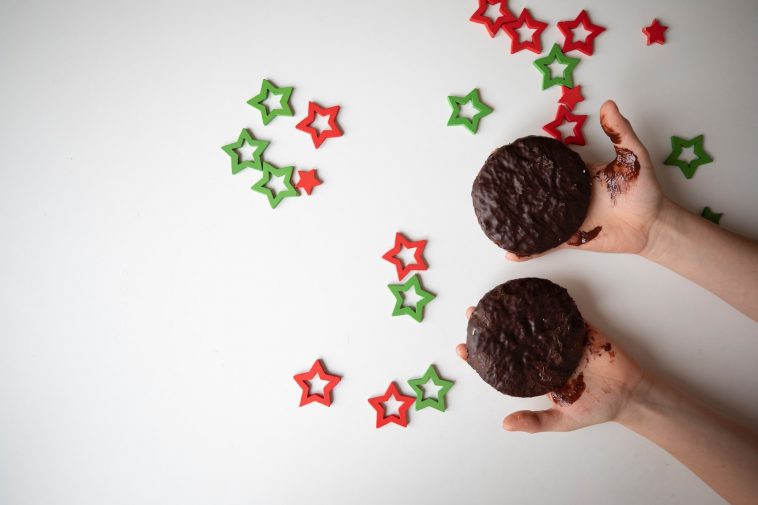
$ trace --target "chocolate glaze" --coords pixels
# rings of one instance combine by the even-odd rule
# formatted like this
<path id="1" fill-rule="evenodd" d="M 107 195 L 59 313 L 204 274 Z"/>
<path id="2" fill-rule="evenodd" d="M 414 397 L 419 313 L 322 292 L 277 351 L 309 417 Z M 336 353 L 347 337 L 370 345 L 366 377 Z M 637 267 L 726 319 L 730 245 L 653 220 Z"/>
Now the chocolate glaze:
<path id="1" fill-rule="evenodd" d="M 602 229 L 602 226 L 597 226 L 591 230 L 585 231 L 580 230 L 574 235 L 574 239 L 567 244 L 575 246 L 580 246 L 596 238 Z"/>
<path id="2" fill-rule="evenodd" d="M 606 135 L 608 136 L 614 145 L 618 145 L 621 141 L 621 137 L 619 133 L 615 131 L 606 123 L 606 119 L 604 115 L 601 115 L 600 121 L 601 127 Z"/>
<path id="3" fill-rule="evenodd" d="M 616 198 L 619 194 L 626 193 L 638 176 L 640 171 L 640 165 L 637 156 L 631 151 L 627 149 L 615 146 L 615 150 L 617 154 L 616 158 L 605 167 L 596 172 L 595 177 L 604 182 L 609 193 L 612 202 L 615 206 Z"/>
<path id="4" fill-rule="evenodd" d="M 609 342 L 599 343 L 595 330 L 587 326 L 586 330 L 587 332 L 587 346 L 589 351 L 589 355 L 586 361 L 589 361 L 589 356 L 596 357 L 602 356 L 604 352 L 607 353 L 612 361 L 615 356 L 615 352 L 611 343 Z"/>
<path id="5" fill-rule="evenodd" d="M 560 388 L 550 393 L 553 402 L 561 406 L 568 406 L 576 402 L 580 397 L 587 387 L 583 379 L 583 373 L 579 373 L 575 379 L 570 380 Z"/>

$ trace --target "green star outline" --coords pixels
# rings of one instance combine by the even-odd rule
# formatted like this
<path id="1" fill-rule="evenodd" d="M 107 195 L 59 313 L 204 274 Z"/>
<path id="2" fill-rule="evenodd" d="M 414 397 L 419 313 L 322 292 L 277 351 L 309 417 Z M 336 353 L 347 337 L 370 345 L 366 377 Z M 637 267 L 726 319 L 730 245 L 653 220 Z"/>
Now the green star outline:
<path id="1" fill-rule="evenodd" d="M 431 364 L 421 378 L 412 379 L 407 381 L 413 391 L 416 395 L 415 410 L 417 411 L 427 407 L 431 407 L 443 412 L 446 410 L 446 395 L 453 386 L 455 381 L 443 379 L 439 376 L 434 364 Z M 424 391 L 423 387 L 431 381 L 436 386 L 441 388 L 437 393 L 437 398 L 424 398 Z"/>
<path id="2" fill-rule="evenodd" d="M 568 88 L 573 88 L 573 72 L 581 59 L 567 56 L 563 52 L 558 44 L 554 44 L 548 54 L 544 57 L 536 59 L 533 63 L 543 76 L 542 90 L 544 90 L 555 85 L 562 85 Z M 566 66 L 561 77 L 554 77 L 549 66 L 556 60 Z"/>
<path id="3" fill-rule="evenodd" d="M 704 150 L 704 135 L 702 134 L 688 140 L 673 135 L 671 138 L 672 151 L 663 163 L 666 165 L 679 167 L 682 172 L 687 179 L 691 179 L 699 166 L 713 162 L 713 158 Z M 679 158 L 684 147 L 694 147 L 694 153 L 697 157 L 689 163 Z"/>
<path id="4" fill-rule="evenodd" d="M 289 117 L 295 115 L 290 105 L 290 97 L 295 87 L 277 87 L 269 79 L 263 79 L 259 93 L 247 101 L 246 103 L 259 111 L 264 125 L 267 125 L 277 116 Z M 280 97 L 280 107 L 269 111 L 264 102 L 270 94 Z"/>
<path id="5" fill-rule="evenodd" d="M 720 225 L 720 220 L 724 213 L 717 213 L 712 210 L 709 206 L 705 206 L 700 216 L 712 222 L 717 225 Z"/>
<path id="6" fill-rule="evenodd" d="M 452 112 L 447 124 L 447 126 L 462 125 L 466 127 L 471 133 L 476 134 L 478 130 L 480 120 L 493 112 L 493 109 L 484 103 L 480 97 L 478 88 L 474 88 L 470 93 L 463 97 L 455 96 L 448 96 L 449 102 L 452 108 Z M 478 111 L 472 118 L 462 117 L 460 114 L 461 105 L 471 102 L 473 107 Z"/>
<path id="7" fill-rule="evenodd" d="M 258 170 L 262 170 L 262 154 L 271 142 L 255 138 L 249 129 L 243 128 L 236 142 L 222 146 L 222 150 L 231 157 L 231 168 L 233 176 L 246 168 L 253 168 Z M 237 149 L 239 149 L 246 143 L 254 147 L 255 149 L 252 155 L 253 159 L 249 160 L 240 161 L 241 156 Z"/>
<path id="8" fill-rule="evenodd" d="M 395 297 L 396 301 L 395 305 L 393 309 L 392 316 L 408 315 L 418 322 L 422 322 L 424 315 L 424 307 L 437 296 L 423 289 L 419 275 L 415 274 L 404 283 L 400 284 L 391 284 L 387 286 Z M 411 287 L 415 288 L 416 293 L 421 297 L 413 308 L 404 306 L 404 298 L 403 293 L 409 291 Z"/>
<path id="9" fill-rule="evenodd" d="M 278 168 L 264 161 L 262 169 L 263 173 L 261 179 L 251 187 L 252 190 L 263 194 L 267 196 L 270 205 L 272 209 L 276 208 L 283 199 L 289 197 L 297 197 L 299 194 L 292 184 L 292 178 L 294 167 L 290 166 L 281 168 Z M 271 189 L 266 186 L 271 179 L 272 175 L 278 177 L 284 177 L 285 190 L 274 193 Z"/>

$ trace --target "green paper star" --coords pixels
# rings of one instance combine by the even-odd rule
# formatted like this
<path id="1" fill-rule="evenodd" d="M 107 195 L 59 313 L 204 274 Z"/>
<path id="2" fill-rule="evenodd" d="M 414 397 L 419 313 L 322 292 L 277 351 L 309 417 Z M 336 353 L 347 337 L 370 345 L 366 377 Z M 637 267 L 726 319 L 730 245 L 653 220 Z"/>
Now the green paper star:
<path id="1" fill-rule="evenodd" d="M 705 164 L 713 162 L 713 158 L 704 151 L 704 135 L 700 134 L 692 139 L 688 140 L 675 136 L 671 136 L 672 153 L 665 159 L 664 164 L 674 166 L 678 166 L 687 179 L 691 179 L 699 166 Z M 679 159 L 682 153 L 683 148 L 694 147 L 694 154 L 698 157 L 689 162 Z"/>
<path id="2" fill-rule="evenodd" d="M 555 85 L 562 85 L 573 89 L 573 71 L 581 59 L 566 56 L 563 52 L 558 44 L 554 44 L 550 51 L 545 57 L 535 60 L 534 64 L 538 70 L 542 73 L 543 77 L 542 89 L 544 90 Z M 550 67 L 550 65 L 556 61 L 566 66 L 561 77 L 553 77 Z"/>
<path id="3" fill-rule="evenodd" d="M 416 395 L 415 410 L 417 411 L 427 407 L 431 407 L 443 412 L 446 410 L 446 395 L 453 386 L 454 382 L 449 380 L 441 379 L 438 374 L 435 366 L 433 364 L 428 367 L 425 373 L 421 378 L 413 379 L 409 380 L 408 383 Z M 436 386 L 440 388 L 437 393 L 436 398 L 425 398 L 425 386 L 431 381 Z"/>
<path id="4" fill-rule="evenodd" d="M 269 203 L 272 208 L 276 208 L 283 199 L 287 197 L 295 197 L 300 195 L 294 187 L 291 180 L 293 172 L 293 166 L 278 168 L 264 161 L 262 168 L 263 172 L 262 178 L 252 186 L 253 191 L 261 193 L 267 196 Z M 279 177 L 284 177 L 283 181 L 286 189 L 282 191 L 275 192 L 266 185 L 270 182 L 272 176 Z"/>
<path id="5" fill-rule="evenodd" d="M 705 206 L 700 216 L 714 223 L 715 224 L 719 225 L 721 217 L 723 216 L 723 213 L 717 213 L 712 211 L 711 207 Z"/>
<path id="6" fill-rule="evenodd" d="M 447 124 L 447 126 L 462 125 L 474 134 L 478 132 L 479 121 L 486 116 L 493 112 L 493 109 L 481 101 L 478 88 L 474 88 L 469 94 L 464 97 L 452 96 L 448 96 L 449 102 L 452 108 L 452 112 Z M 461 116 L 461 106 L 470 102 L 477 112 L 472 118 Z"/>
<path id="7" fill-rule="evenodd" d="M 243 128 L 238 138 L 237 142 L 226 145 L 222 147 L 223 151 L 231 157 L 231 164 L 232 174 L 235 174 L 248 167 L 260 170 L 262 169 L 262 154 L 270 143 L 269 141 L 257 139 L 252 134 L 247 128 Z M 255 148 L 252 154 L 252 160 L 241 160 L 241 156 L 238 150 L 242 148 L 245 143 Z"/>
<path id="8" fill-rule="evenodd" d="M 266 125 L 277 116 L 293 116 L 293 111 L 289 103 L 290 98 L 294 88 L 292 87 L 276 87 L 270 80 L 263 79 L 260 92 L 255 96 L 246 102 L 261 113 L 263 123 Z M 280 97 L 280 104 L 279 108 L 269 110 L 264 101 L 268 98 L 270 94 Z"/>
<path id="9" fill-rule="evenodd" d="M 408 315 L 418 322 L 423 321 L 424 309 L 425 305 L 432 301 L 436 296 L 422 288 L 420 278 L 417 273 L 402 284 L 392 284 L 388 285 L 389 289 L 396 298 L 396 302 L 391 316 Z M 412 287 L 420 298 L 414 307 L 409 307 L 404 305 L 405 300 L 404 293 L 410 290 Z"/>

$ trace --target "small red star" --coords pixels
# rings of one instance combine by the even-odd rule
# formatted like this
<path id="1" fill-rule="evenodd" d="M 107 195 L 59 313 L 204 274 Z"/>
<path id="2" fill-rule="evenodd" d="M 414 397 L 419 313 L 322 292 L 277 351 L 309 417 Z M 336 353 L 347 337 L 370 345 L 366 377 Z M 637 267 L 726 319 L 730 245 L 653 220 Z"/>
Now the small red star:
<path id="1" fill-rule="evenodd" d="M 558 102 L 567 106 L 571 110 L 573 110 L 577 103 L 584 101 L 584 98 L 581 93 L 581 85 L 577 85 L 572 88 L 569 88 L 565 86 L 562 86 L 562 94 Z"/>
<path id="2" fill-rule="evenodd" d="M 372 398 L 368 400 L 371 405 L 376 411 L 376 428 L 380 428 L 390 423 L 395 423 L 405 428 L 408 423 L 408 412 L 410 408 L 415 402 L 415 398 L 410 396 L 402 395 L 399 391 L 395 382 L 392 382 L 386 391 L 384 395 Z M 387 416 L 383 403 L 388 402 L 391 396 L 402 405 L 398 408 L 398 415 L 391 415 Z"/>
<path id="3" fill-rule="evenodd" d="M 587 117 L 586 115 L 573 115 L 566 106 L 559 106 L 555 120 L 545 125 L 543 129 L 553 137 L 567 144 L 585 145 L 585 140 L 581 130 Z M 563 138 L 558 128 L 565 122 L 574 123 L 573 135 L 565 138 Z"/>
<path id="4" fill-rule="evenodd" d="M 310 170 L 298 170 L 298 180 L 293 187 L 304 190 L 307 195 L 311 195 L 312 192 L 315 187 L 321 185 L 322 181 L 318 178 L 316 169 L 312 169 Z"/>
<path id="5" fill-rule="evenodd" d="M 642 31 L 647 37 L 647 46 L 656 43 L 662 45 L 666 42 L 665 37 L 665 33 L 668 28 L 668 26 L 660 24 L 657 18 L 653 20 L 651 25 L 642 29 Z"/>
<path id="6" fill-rule="evenodd" d="M 527 49 L 538 54 L 542 52 L 541 35 L 548 25 L 547 23 L 541 22 L 534 19 L 528 9 L 524 8 L 517 20 L 509 22 L 503 24 L 502 28 L 508 34 L 511 39 L 511 54 Z M 519 33 L 517 30 L 523 27 L 525 23 L 528 28 L 533 30 L 530 41 L 521 42 Z"/>
<path id="7" fill-rule="evenodd" d="M 562 21 L 557 23 L 558 28 L 564 36 L 565 40 L 562 49 L 564 53 L 575 49 L 587 55 L 592 55 L 594 51 L 594 39 L 606 29 L 592 23 L 586 11 L 582 10 L 574 21 Z M 580 23 L 583 25 L 584 29 L 590 32 L 586 37 L 584 42 L 574 41 L 574 35 L 573 30 L 577 28 Z"/>
<path id="8" fill-rule="evenodd" d="M 329 374 L 325 371 L 322 361 L 318 358 L 308 372 L 301 373 L 294 376 L 295 380 L 302 390 L 300 405 L 301 407 L 312 402 L 320 403 L 326 406 L 330 406 L 332 401 L 332 390 L 340 381 L 342 377 Z M 328 383 L 323 387 L 323 394 L 310 394 L 310 385 L 309 381 L 312 381 L 317 374 L 319 379 Z"/>
<path id="9" fill-rule="evenodd" d="M 421 271 L 426 270 L 428 266 L 423 257 L 423 255 L 427 240 L 411 241 L 401 233 L 397 231 L 394 246 L 381 257 L 396 266 L 398 280 L 402 280 L 406 275 L 412 271 Z M 414 263 L 404 265 L 401 259 L 397 257 L 403 248 L 408 249 L 415 249 L 414 256 Z"/>
<path id="10" fill-rule="evenodd" d="M 507 7 L 508 0 L 478 0 L 479 4 L 478 8 L 470 18 L 470 21 L 477 23 L 484 24 L 491 37 L 494 37 L 501 28 L 504 23 L 515 20 L 515 17 Z M 496 5 L 500 3 L 499 11 L 501 15 L 494 20 L 487 16 L 486 13 L 488 5 Z"/>
<path id="11" fill-rule="evenodd" d="M 296 125 L 297 129 L 310 134 L 315 147 L 318 149 L 323 142 L 328 138 L 339 137 L 344 134 L 337 123 L 337 115 L 340 109 L 339 105 L 326 108 L 321 107 L 315 102 L 309 101 L 308 108 L 308 115 Z M 317 115 L 324 117 L 329 117 L 328 124 L 330 128 L 320 131 L 310 125 L 315 121 Z"/>

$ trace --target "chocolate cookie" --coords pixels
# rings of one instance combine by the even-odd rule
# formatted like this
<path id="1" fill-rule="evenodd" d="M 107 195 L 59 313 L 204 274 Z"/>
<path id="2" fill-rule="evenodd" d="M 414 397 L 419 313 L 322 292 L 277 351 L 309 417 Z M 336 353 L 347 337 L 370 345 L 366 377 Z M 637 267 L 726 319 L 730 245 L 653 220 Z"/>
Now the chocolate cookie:
<path id="1" fill-rule="evenodd" d="M 547 393 L 563 386 L 575 370 L 583 353 L 586 337 L 586 330 L 582 316 L 567 290 L 547 280 L 538 278 L 523 278 L 509 281 L 489 291 L 478 303 L 468 323 L 467 336 L 468 362 L 486 382 L 502 393 L 512 396 L 531 397 Z"/>
<path id="2" fill-rule="evenodd" d="M 488 158 L 475 179 L 472 190 L 473 205 L 479 223 L 487 237 L 500 247 L 521 256 L 526 256 L 546 251 L 566 241 L 577 231 L 584 220 L 590 200 L 591 177 L 580 156 L 558 140 L 545 137 L 529 136 L 497 149 Z"/>

